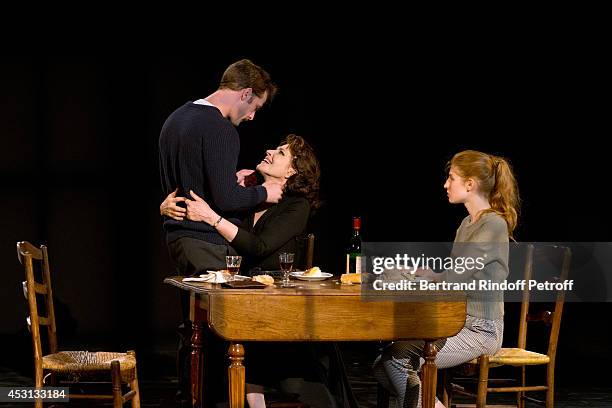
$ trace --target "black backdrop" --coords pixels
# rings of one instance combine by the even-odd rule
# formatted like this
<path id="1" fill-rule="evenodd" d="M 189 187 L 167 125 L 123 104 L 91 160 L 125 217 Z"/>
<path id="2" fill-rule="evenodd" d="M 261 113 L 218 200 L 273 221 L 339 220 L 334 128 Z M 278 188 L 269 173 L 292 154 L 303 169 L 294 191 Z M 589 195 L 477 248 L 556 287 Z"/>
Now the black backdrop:
<path id="1" fill-rule="evenodd" d="M 215 89 L 224 67 L 244 56 L 267 68 L 281 89 L 273 103 L 258 113 L 255 121 L 241 125 L 241 167 L 251 168 L 283 135 L 292 132 L 306 137 L 316 149 L 322 164 L 322 191 L 325 205 L 313 219 L 312 229 L 317 235 L 315 261 L 329 271 L 340 271 L 353 215 L 362 215 L 365 241 L 451 241 L 465 209 L 448 205 L 443 188 L 445 162 L 458 150 L 472 148 L 506 156 L 514 165 L 524 202 L 517 238 L 524 241 L 610 241 L 608 156 L 602 139 L 609 132 L 604 119 L 604 106 L 599 97 L 602 75 L 596 69 L 598 62 L 581 55 L 578 63 L 564 52 L 513 49 L 401 61 L 385 53 L 358 54 L 331 48 L 325 49 L 203 53 L 198 56 L 130 56 L 126 55 L 5 57 L 0 64 L 1 177 L 0 262 L 3 272 L 0 340 L 28 354 L 30 345 L 25 326 L 26 305 L 19 286 L 24 274 L 15 257 L 15 241 L 22 240 L 49 245 L 60 328 L 60 343 L 84 343 L 149 351 L 173 349 L 173 326 L 179 316 L 176 291 L 162 284 L 163 277 L 172 274 L 157 209 L 161 198 L 157 158 L 157 139 L 164 119 L 183 102 L 206 96 Z M 559 381 L 582 381 L 571 373 L 590 359 L 611 363 L 611 330 L 600 319 L 611 311 L 610 304 L 568 304 L 561 333 Z M 18 368 L 20 357 L 3 346 L 0 359 Z M 515 332 L 509 316 L 507 334 L 512 340 Z"/>

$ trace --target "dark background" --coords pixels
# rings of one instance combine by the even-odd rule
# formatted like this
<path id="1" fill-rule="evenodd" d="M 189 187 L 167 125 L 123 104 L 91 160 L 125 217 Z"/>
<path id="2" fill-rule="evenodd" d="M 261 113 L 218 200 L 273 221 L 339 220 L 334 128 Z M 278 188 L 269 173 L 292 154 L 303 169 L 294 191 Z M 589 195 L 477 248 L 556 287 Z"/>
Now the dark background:
<path id="1" fill-rule="evenodd" d="M 277 98 L 257 114 L 255 122 L 241 124 L 241 167 L 252 168 L 287 132 L 302 135 L 315 147 L 322 165 L 322 192 L 325 205 L 311 221 L 316 240 L 315 262 L 326 270 L 340 273 L 353 215 L 362 215 L 365 241 L 451 241 L 466 209 L 448 204 L 443 188 L 445 163 L 458 151 L 470 148 L 506 156 L 514 166 L 523 200 L 522 215 L 516 235 L 519 241 L 611 241 L 609 205 L 609 154 L 603 141 L 610 133 L 601 60 L 582 46 L 554 45 L 545 42 L 491 47 L 458 47 L 452 54 L 440 49 L 419 57 L 409 50 L 355 52 L 329 43 L 327 47 L 209 52 L 179 56 L 105 55 L 86 56 L 46 55 L 4 57 L 0 63 L 0 178 L 0 264 L 2 268 L 0 335 L 0 362 L 30 375 L 31 342 L 25 326 L 26 302 L 21 293 L 22 268 L 16 258 L 15 243 L 20 240 L 49 245 L 61 345 L 88 345 L 119 349 L 133 348 L 148 356 L 174 350 L 174 326 L 180 315 L 177 291 L 161 282 L 174 273 L 166 251 L 158 209 L 161 199 L 157 145 L 159 132 L 166 117 L 184 102 L 204 97 L 215 90 L 225 66 L 246 56 L 266 69 L 281 88 Z M 557 376 L 559 384 L 580 383 L 595 385 L 605 379 L 574 375 L 588 360 L 609 367 L 612 338 L 607 320 L 612 309 L 608 303 L 572 304 L 566 306 L 560 339 Z M 513 344 L 515 333 L 512 314 L 517 305 L 507 305 L 507 345 Z"/>

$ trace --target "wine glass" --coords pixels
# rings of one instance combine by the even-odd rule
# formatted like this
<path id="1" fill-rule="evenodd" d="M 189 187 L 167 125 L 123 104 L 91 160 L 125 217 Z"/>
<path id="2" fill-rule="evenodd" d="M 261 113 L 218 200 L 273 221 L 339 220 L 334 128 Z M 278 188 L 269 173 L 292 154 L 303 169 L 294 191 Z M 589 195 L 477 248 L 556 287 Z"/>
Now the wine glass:
<path id="1" fill-rule="evenodd" d="M 279 258 L 280 268 L 283 273 L 283 279 L 281 283 L 281 287 L 293 287 L 294 285 L 290 283 L 289 278 L 289 274 L 293 268 L 294 257 L 294 253 L 289 253 L 283 252 L 279 254 Z"/>
<path id="2" fill-rule="evenodd" d="M 236 256 L 226 256 L 226 266 L 230 275 L 230 279 L 228 280 L 232 281 L 235 280 L 235 276 L 238 272 L 240 268 L 242 259 L 242 256 L 234 255 Z"/>

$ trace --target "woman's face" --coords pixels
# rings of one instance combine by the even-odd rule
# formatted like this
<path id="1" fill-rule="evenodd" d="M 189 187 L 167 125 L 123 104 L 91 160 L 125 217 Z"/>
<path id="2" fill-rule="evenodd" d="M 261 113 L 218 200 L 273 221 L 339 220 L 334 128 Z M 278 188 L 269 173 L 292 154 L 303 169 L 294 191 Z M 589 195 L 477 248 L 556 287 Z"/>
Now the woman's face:
<path id="1" fill-rule="evenodd" d="M 283 180 L 290 177 L 292 175 L 296 173 L 292 166 L 293 156 L 290 151 L 288 143 L 284 145 L 280 146 L 273 150 L 267 150 L 265 158 L 261 161 L 257 167 L 257 169 L 264 177 L 268 176 Z"/>
<path id="2" fill-rule="evenodd" d="M 449 202 L 452 203 L 465 203 L 468 195 L 468 190 L 466 184 L 466 180 L 458 175 L 455 168 L 451 167 L 446 181 L 443 187 L 446 189 Z"/>

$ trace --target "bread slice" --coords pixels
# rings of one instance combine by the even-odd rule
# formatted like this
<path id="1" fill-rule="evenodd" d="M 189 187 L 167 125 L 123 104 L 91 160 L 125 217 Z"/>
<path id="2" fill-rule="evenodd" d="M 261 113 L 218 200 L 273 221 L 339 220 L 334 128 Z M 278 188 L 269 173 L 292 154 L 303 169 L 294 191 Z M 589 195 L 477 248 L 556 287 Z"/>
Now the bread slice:
<path id="1" fill-rule="evenodd" d="M 360 273 L 350 273 L 348 274 L 342 274 L 341 277 L 341 283 L 348 284 L 360 284 L 362 281 L 362 274 Z"/>
<path id="2" fill-rule="evenodd" d="M 274 284 L 274 279 L 272 276 L 266 275 L 257 275 L 252 277 L 252 280 L 255 281 L 265 284 L 269 286 L 275 285 Z"/>
<path id="3" fill-rule="evenodd" d="M 302 276 L 315 277 L 323 275 L 319 267 L 315 266 L 305 271 Z"/>

